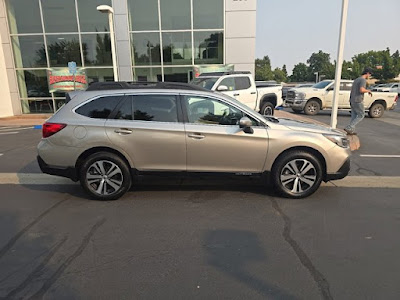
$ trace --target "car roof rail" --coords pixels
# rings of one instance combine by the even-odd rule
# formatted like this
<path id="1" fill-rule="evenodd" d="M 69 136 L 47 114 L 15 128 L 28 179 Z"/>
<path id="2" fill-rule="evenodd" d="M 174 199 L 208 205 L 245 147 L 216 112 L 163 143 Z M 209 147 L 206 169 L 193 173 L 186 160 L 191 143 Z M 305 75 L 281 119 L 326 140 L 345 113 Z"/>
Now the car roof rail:
<path id="1" fill-rule="evenodd" d="M 251 72 L 249 71 L 227 71 L 223 72 L 208 72 L 202 73 L 198 76 L 200 77 L 205 76 L 219 76 L 230 75 L 247 74 L 251 74 Z"/>
<path id="2" fill-rule="evenodd" d="M 153 82 L 141 81 L 129 82 L 120 81 L 116 82 L 97 82 L 90 84 L 86 91 L 108 90 L 123 89 L 178 89 L 187 90 L 210 91 L 200 86 L 191 84 L 178 82 Z"/>

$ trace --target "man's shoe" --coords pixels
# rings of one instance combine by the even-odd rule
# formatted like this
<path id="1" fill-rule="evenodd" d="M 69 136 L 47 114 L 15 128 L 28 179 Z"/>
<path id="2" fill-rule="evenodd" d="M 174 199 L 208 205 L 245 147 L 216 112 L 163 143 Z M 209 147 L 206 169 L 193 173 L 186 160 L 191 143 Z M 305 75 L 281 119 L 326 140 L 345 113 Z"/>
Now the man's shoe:
<path id="1" fill-rule="evenodd" d="M 346 128 L 344 128 L 344 131 L 349 135 L 356 135 L 358 134 L 354 132 L 349 130 Z"/>

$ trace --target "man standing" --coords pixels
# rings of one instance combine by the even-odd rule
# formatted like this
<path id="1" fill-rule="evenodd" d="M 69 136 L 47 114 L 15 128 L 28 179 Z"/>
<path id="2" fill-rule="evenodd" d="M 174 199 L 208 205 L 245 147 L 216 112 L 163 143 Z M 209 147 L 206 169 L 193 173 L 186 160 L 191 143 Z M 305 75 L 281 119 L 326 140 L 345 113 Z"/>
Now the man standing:
<path id="1" fill-rule="evenodd" d="M 365 112 L 363 100 L 364 100 L 364 93 L 368 93 L 371 97 L 372 95 L 371 91 L 366 89 L 366 81 L 372 74 L 372 69 L 367 67 L 364 70 L 361 76 L 355 80 L 354 80 L 350 96 L 351 114 L 351 120 L 349 125 L 343 129 L 350 135 L 355 135 L 355 127 L 365 116 Z"/>

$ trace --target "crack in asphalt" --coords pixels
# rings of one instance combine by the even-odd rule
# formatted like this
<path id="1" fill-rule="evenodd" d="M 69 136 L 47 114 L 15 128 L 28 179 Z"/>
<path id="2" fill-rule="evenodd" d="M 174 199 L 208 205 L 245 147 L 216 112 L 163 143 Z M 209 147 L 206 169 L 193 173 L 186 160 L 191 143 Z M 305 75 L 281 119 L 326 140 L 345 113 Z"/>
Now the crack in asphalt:
<path id="1" fill-rule="evenodd" d="M 77 257 L 81 255 L 89 243 L 92 237 L 101 226 L 107 221 L 104 217 L 96 222 L 88 233 L 83 239 L 80 245 L 73 254 L 68 257 L 55 272 L 43 285 L 40 290 L 30 297 L 28 299 L 42 299 L 45 294 L 58 279 L 68 267 Z"/>
<path id="2" fill-rule="evenodd" d="M 46 266 L 51 259 L 58 251 L 61 247 L 67 240 L 69 238 L 65 237 L 48 253 L 48 254 L 45 258 L 28 276 L 22 283 L 7 294 L 4 299 L 14 299 L 16 295 L 25 289 L 30 283 L 32 281 L 38 277 L 42 274 Z"/>
<path id="3" fill-rule="evenodd" d="M 68 200 L 68 196 L 67 198 L 60 201 L 56 203 L 47 209 L 37 217 L 30 223 L 21 230 L 12 238 L 9 241 L 4 247 L 0 249 L 0 259 L 7 253 L 22 236 L 31 228 L 41 220 L 54 209 L 56 208 L 64 202 Z"/>
<path id="4" fill-rule="evenodd" d="M 383 175 L 377 172 L 376 171 L 361 167 L 360 165 L 353 161 L 352 162 L 355 166 L 356 164 L 357 169 L 355 170 L 357 174 L 362 175 L 368 175 L 364 173 L 366 172 L 374 175 L 375 176 L 381 176 Z M 366 171 L 364 172 L 362 171 Z"/>
<path id="5" fill-rule="evenodd" d="M 271 199 L 272 206 L 276 211 L 282 218 L 284 222 L 284 227 L 282 235 L 286 241 L 292 248 L 296 254 L 299 259 L 301 263 L 309 272 L 313 278 L 322 294 L 324 300 L 334 300 L 330 292 L 330 288 L 329 283 L 322 273 L 317 270 L 310 259 L 304 251 L 297 242 L 291 236 L 291 231 L 292 223 L 290 219 L 283 211 L 280 207 L 276 199 Z"/>

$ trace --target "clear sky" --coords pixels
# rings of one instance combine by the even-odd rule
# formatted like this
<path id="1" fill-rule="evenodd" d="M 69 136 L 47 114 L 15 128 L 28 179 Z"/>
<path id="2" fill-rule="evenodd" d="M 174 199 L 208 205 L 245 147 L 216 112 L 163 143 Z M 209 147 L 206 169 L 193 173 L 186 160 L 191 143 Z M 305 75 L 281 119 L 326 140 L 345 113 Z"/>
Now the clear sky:
<path id="1" fill-rule="evenodd" d="M 256 57 L 261 58 L 266 55 L 270 56 L 272 68 L 286 66 L 290 75 L 294 65 L 300 62 L 305 63 L 312 53 L 321 50 L 330 54 L 332 63 L 336 58 L 339 34 L 342 0 L 257 0 L 257 22 L 256 45 Z M 349 4 L 344 59 L 349 60 L 356 54 L 373 50 L 383 50 L 389 47 L 391 51 L 400 50 L 400 0 L 349 0 Z"/>

